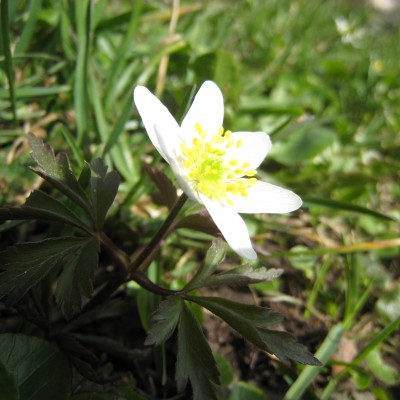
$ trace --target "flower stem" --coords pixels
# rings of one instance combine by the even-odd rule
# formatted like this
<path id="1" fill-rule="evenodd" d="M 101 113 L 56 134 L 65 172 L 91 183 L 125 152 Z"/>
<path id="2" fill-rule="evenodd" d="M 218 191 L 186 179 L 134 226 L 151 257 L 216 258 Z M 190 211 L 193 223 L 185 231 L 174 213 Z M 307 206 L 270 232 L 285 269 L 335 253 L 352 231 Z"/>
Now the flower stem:
<path id="1" fill-rule="evenodd" d="M 167 233 L 175 219 L 185 203 L 188 198 L 186 194 L 183 193 L 178 199 L 174 206 L 171 210 L 165 221 L 157 232 L 146 246 L 133 262 L 128 266 L 128 271 L 131 273 L 136 271 L 145 261 L 149 259 L 151 255 L 155 256 L 155 252 L 159 247 L 161 242 Z"/>

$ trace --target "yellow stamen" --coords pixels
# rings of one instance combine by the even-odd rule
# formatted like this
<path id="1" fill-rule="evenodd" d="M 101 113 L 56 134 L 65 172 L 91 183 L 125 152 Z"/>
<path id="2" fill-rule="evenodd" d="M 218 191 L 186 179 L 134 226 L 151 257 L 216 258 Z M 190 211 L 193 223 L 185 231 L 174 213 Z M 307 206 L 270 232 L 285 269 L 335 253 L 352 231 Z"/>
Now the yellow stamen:
<path id="1" fill-rule="evenodd" d="M 199 123 L 195 123 L 195 129 L 198 135 L 192 139 L 192 147 L 188 147 L 185 143 L 180 144 L 181 156 L 177 158 L 182 168 L 187 169 L 187 176 L 192 182 L 194 189 L 206 196 L 214 200 L 222 202 L 227 205 L 232 206 L 235 204 L 230 196 L 239 196 L 248 197 L 248 189 L 252 187 L 258 180 L 252 177 L 256 175 L 257 171 L 250 169 L 250 162 L 245 162 L 241 164 L 239 160 L 228 158 L 230 148 L 240 148 L 243 144 L 242 138 L 236 141 L 230 130 L 225 132 L 221 127 L 215 135 L 207 138 L 207 133 Z"/>

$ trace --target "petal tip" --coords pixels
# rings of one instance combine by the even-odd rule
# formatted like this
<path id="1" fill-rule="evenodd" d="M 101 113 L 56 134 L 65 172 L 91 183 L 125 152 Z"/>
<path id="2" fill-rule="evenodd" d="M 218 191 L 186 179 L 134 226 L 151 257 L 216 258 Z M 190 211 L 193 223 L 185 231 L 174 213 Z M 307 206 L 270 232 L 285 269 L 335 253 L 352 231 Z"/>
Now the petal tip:
<path id="1" fill-rule="evenodd" d="M 243 258 L 249 260 L 255 260 L 257 259 L 257 255 L 253 248 L 244 248 L 240 249 L 234 249 L 236 253 L 242 257 Z"/>

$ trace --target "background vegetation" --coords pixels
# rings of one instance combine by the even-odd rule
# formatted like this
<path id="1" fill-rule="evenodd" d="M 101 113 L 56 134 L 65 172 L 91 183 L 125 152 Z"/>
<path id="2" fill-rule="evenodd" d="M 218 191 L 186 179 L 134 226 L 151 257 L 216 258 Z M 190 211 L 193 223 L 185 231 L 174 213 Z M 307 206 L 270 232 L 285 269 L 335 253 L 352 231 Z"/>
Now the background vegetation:
<path id="1" fill-rule="evenodd" d="M 399 326 L 400 322 L 399 208 L 400 196 L 400 90 L 399 86 L 400 54 L 399 10 L 381 11 L 362 1 L 246 0 L 181 1 L 141 0 L 131 1 L 1 0 L 0 83 L 0 205 L 23 205 L 28 194 L 43 183 L 27 167 L 33 163 L 29 155 L 28 132 L 44 139 L 58 151 L 67 151 L 76 174 L 88 162 L 99 156 L 121 175 L 122 183 L 105 228 L 129 253 L 148 240 L 166 214 L 151 178 L 143 172 L 142 163 L 160 166 L 160 159 L 152 147 L 132 103 L 132 88 L 138 84 L 146 85 L 163 99 L 174 114 L 181 117 L 194 89 L 206 79 L 215 80 L 224 93 L 227 111 L 224 127 L 231 130 L 263 130 L 271 135 L 274 147 L 259 171 L 264 178 L 292 189 L 305 200 L 302 210 L 287 216 L 249 216 L 246 220 L 261 254 L 259 265 L 284 268 L 285 273 L 281 278 L 235 295 L 271 306 L 285 315 L 283 326 L 328 365 L 323 368 L 284 364 L 245 345 L 227 330 L 218 331 L 213 317 L 200 314 L 220 367 L 224 383 L 232 399 L 251 398 L 298 398 L 307 387 L 305 398 L 395 399 L 400 396 Z M 180 287 L 202 259 L 210 243 L 211 235 L 188 230 L 170 235 L 150 273 L 151 278 L 173 288 Z M 155 387 L 165 380 L 155 366 L 153 384 L 124 364 L 115 364 L 97 348 L 101 366 L 111 382 L 89 389 L 114 393 L 100 399 L 116 398 L 115 388 L 126 388 L 122 398 L 135 399 L 144 391 L 156 398 L 168 397 Z M 120 331 L 133 325 L 147 329 L 152 299 L 134 285 L 127 288 L 137 301 L 129 324 L 96 324 L 94 334 L 108 332 L 111 337 L 125 337 Z M 1 251 L 13 243 L 47 237 L 54 226 L 38 222 L 23 224 L 7 221 L 0 225 Z M 14 332 L 36 335 L 29 322 L 10 323 L 14 310 L 1 304 L 1 333 Z M 222 267 L 229 268 L 239 261 L 231 252 Z M 128 345 L 141 349 L 140 338 Z M 73 389 L 79 394 L 78 382 Z"/>

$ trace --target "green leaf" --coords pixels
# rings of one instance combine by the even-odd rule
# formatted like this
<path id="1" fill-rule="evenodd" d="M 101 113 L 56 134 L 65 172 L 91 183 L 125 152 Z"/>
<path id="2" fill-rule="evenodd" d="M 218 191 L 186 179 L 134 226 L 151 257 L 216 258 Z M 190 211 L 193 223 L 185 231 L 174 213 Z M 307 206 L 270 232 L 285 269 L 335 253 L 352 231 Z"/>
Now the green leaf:
<path id="1" fill-rule="evenodd" d="M 383 322 L 390 322 L 400 318 L 400 286 L 396 285 L 392 288 L 389 288 L 382 293 L 377 301 L 375 306 L 378 313 Z"/>
<path id="2" fill-rule="evenodd" d="M 53 96 L 68 92 L 71 90 L 70 86 L 66 85 L 61 86 L 41 87 L 30 87 L 30 86 L 15 88 L 15 94 L 16 98 L 21 101 L 24 100 L 33 99 L 38 97 Z M 8 97 L 6 89 L 0 89 L 0 99 L 7 99 Z"/>
<path id="3" fill-rule="evenodd" d="M 0 253 L 0 265 L 3 271 L 0 274 L 0 298 L 7 296 L 7 300 L 10 304 L 14 304 L 20 300 L 28 291 L 46 277 L 50 271 L 59 269 L 63 264 L 74 267 L 74 264 L 80 260 L 80 252 L 99 245 L 93 238 L 86 238 L 65 237 L 47 239 L 40 242 L 19 244 Z M 67 291 L 66 296 L 71 296 L 77 292 L 81 287 L 85 294 L 89 292 L 90 286 L 87 281 L 89 273 L 93 266 L 89 259 L 92 253 L 82 256 L 82 262 L 89 264 L 84 264 L 80 267 L 82 271 L 76 276 L 72 276 L 71 279 L 78 279 L 78 282 L 70 281 Z M 64 282 L 71 273 L 70 271 L 63 271 L 60 277 Z"/>
<path id="4" fill-rule="evenodd" d="M 214 351 L 213 355 L 215 360 L 216 360 L 217 366 L 220 376 L 220 381 L 222 386 L 227 386 L 231 385 L 235 377 L 235 375 L 231 364 L 228 359 L 219 353 Z"/>
<path id="5" fill-rule="evenodd" d="M 266 349 L 264 343 L 258 331 L 258 326 L 266 326 L 280 321 L 282 319 L 280 315 L 266 308 L 257 307 L 257 306 L 238 303 L 226 299 L 215 297 L 203 297 L 197 296 L 195 297 L 191 297 L 190 300 L 202 306 L 221 318 L 245 338 L 256 346 L 262 349 Z"/>
<path id="6" fill-rule="evenodd" d="M 189 291 L 195 288 L 206 286 L 204 282 L 216 269 L 218 267 L 225 257 L 226 251 L 226 247 L 225 243 L 222 239 L 218 238 L 213 241 L 211 246 L 207 252 L 206 257 L 204 263 L 200 267 L 197 272 L 189 283 L 185 287 L 185 291 Z"/>
<path id="7" fill-rule="evenodd" d="M 319 154 L 328 147 L 332 145 L 336 137 L 335 133 L 331 130 L 327 128 L 313 125 L 309 123 L 305 123 L 297 127 L 299 128 L 286 137 L 284 141 L 279 141 L 274 144 L 269 156 L 286 165 L 293 165 L 314 157 Z"/>
<path id="8" fill-rule="evenodd" d="M 76 238 L 58 238 L 56 239 L 48 239 L 40 242 L 19 244 L 0 253 L 0 265 L 3 272 L 0 273 L 0 299 L 8 295 L 8 302 L 13 304 L 20 300 L 29 290 L 47 276 L 52 269 L 58 268 L 60 262 L 70 249 L 70 247 L 80 243 L 81 240 Z"/>
<path id="9" fill-rule="evenodd" d="M 34 160 L 41 168 L 30 168 L 36 173 L 67 196 L 87 212 L 88 215 L 92 217 L 91 206 L 88 201 L 87 197 L 81 186 L 79 184 L 73 173 L 66 153 L 59 153 L 56 157 L 53 150 L 48 144 L 30 134 L 29 140 L 32 151 L 31 155 Z"/>
<path id="10" fill-rule="evenodd" d="M 33 35 L 34 35 L 35 29 L 39 15 L 41 10 L 42 0 L 33 0 L 30 4 L 29 14 L 28 15 L 28 19 L 25 24 L 21 35 L 20 36 L 19 40 L 16 45 L 15 50 L 16 53 L 24 53 L 28 47 Z"/>
<path id="11" fill-rule="evenodd" d="M 53 132 L 60 133 L 62 134 L 73 154 L 76 161 L 81 168 L 84 164 L 84 159 L 83 150 L 79 145 L 76 139 L 69 130 L 66 125 L 60 123 L 54 128 Z"/>
<path id="12" fill-rule="evenodd" d="M 71 224 L 81 228 L 87 229 L 84 226 L 84 225 L 78 216 L 68 207 L 59 201 L 55 199 L 47 194 L 41 191 L 33 191 L 27 200 L 26 205 L 27 207 L 32 208 L 36 210 L 41 210 L 42 212 L 46 212 L 50 215 L 51 214 L 60 219 L 57 219 L 62 222 Z"/>
<path id="13" fill-rule="evenodd" d="M 69 251 L 69 257 L 65 263 L 62 271 L 58 279 L 55 294 L 57 303 L 61 306 L 61 310 L 68 320 L 82 308 L 82 296 L 88 297 L 92 294 L 93 288 L 92 280 L 94 271 L 98 264 L 99 242 L 94 238 L 83 238 L 78 245 Z"/>
<path id="14" fill-rule="evenodd" d="M 90 187 L 90 191 L 96 223 L 99 228 L 104 224 L 105 217 L 114 200 L 117 193 L 120 182 L 120 177 L 116 171 L 111 171 L 107 173 L 108 168 L 101 159 L 95 159 L 90 165 L 91 170 Z"/>
<path id="15" fill-rule="evenodd" d="M 88 95 L 87 91 L 88 71 L 88 62 L 90 47 L 90 41 L 92 25 L 91 22 L 91 1 L 87 0 L 82 0 L 74 3 L 76 30 L 77 55 L 76 58 L 73 95 L 74 93 L 74 106 L 76 117 L 78 132 L 78 143 L 82 144 L 84 136 L 87 132 L 89 119 L 88 114 Z"/>
<path id="16" fill-rule="evenodd" d="M 400 380 L 400 372 L 396 368 L 385 362 L 378 348 L 374 348 L 366 357 L 366 362 L 368 366 L 373 373 L 377 378 L 383 382 L 388 385 L 396 385 Z"/>
<path id="17" fill-rule="evenodd" d="M 0 381 L 1 385 L 0 400 L 20 400 L 18 387 L 14 378 L 12 374 L 10 374 L 2 363 L 0 363 Z"/>
<path id="18" fill-rule="evenodd" d="M 2 89 L 5 95 L 4 98 L 10 98 L 14 125 L 16 128 L 17 122 L 16 100 L 15 87 L 15 77 L 13 65 L 13 58 L 11 50 L 12 46 L 10 35 L 9 12 L 9 1 L 2 1 L 0 4 L 0 28 L 1 34 L 0 36 L 1 44 L 0 48 L 5 57 L 4 66 L 3 67 L 7 77 L 9 90 Z"/>
<path id="19" fill-rule="evenodd" d="M 114 126 L 114 128 L 108 138 L 102 153 L 103 158 L 107 154 L 118 140 L 120 136 L 123 131 L 132 111 L 132 105 L 133 99 L 130 94 L 127 98 L 121 115 Z"/>
<path id="20" fill-rule="evenodd" d="M 196 59 L 193 66 L 197 76 L 197 82 L 200 86 L 206 79 L 211 79 L 217 82 L 224 94 L 224 98 L 229 102 L 231 102 L 236 106 L 238 105 L 242 88 L 242 76 L 240 72 L 238 63 L 230 52 L 220 49 L 214 52 L 205 54 Z"/>
<path id="21" fill-rule="evenodd" d="M 158 168 L 153 168 L 143 163 L 143 169 L 149 176 L 156 186 L 159 191 L 160 197 L 160 203 L 167 206 L 168 208 L 172 208 L 175 204 L 177 200 L 177 190 L 171 180 L 167 177 L 163 171 Z"/>
<path id="22" fill-rule="evenodd" d="M 14 378 L 19 390 L 19 399 L 28 400 L 41 400 L 46 399 L 63 400 L 67 398 L 71 389 L 71 370 L 70 365 L 66 357 L 54 346 L 41 339 L 18 334 L 4 334 L 0 336 L 0 361 Z"/>
<path id="23" fill-rule="evenodd" d="M 276 355 L 283 361 L 292 360 L 304 364 L 319 366 L 321 365 L 320 361 L 315 358 L 306 348 L 306 347 L 298 342 L 293 336 L 286 332 L 269 330 L 267 329 L 260 329 L 260 334 L 269 351 Z"/>
<path id="24" fill-rule="evenodd" d="M 126 400 L 126 398 L 106 393 L 90 393 L 86 394 L 78 394 L 70 397 L 67 399 L 76 400 Z"/>
<path id="25" fill-rule="evenodd" d="M 72 210 L 59 201 L 45 193 L 40 191 L 32 192 L 25 205 L 21 207 L 8 207 L 0 208 L 0 220 L 23 220 L 38 219 L 59 222 L 71 225 L 81 229 L 89 233 L 89 229 Z"/>
<path id="26" fill-rule="evenodd" d="M 320 365 L 320 362 L 309 353 L 304 346 L 297 342 L 294 337 L 285 332 L 276 331 L 265 329 L 270 325 L 278 323 L 281 319 L 281 315 L 266 308 L 234 302 L 226 299 L 215 297 L 209 297 L 191 296 L 189 300 L 202 306 L 221 318 L 237 331 L 245 338 L 261 349 L 267 351 L 272 352 L 284 361 L 290 359 L 301 363 L 313 365 Z"/>
<path id="27" fill-rule="evenodd" d="M 264 328 L 273 324 L 280 322 L 283 316 L 265 307 L 261 307 L 249 304 L 245 304 L 218 297 L 191 296 L 190 300 L 198 304 L 207 309 L 225 321 L 235 329 L 241 333 L 249 327 L 256 328 Z"/>
<path id="28" fill-rule="evenodd" d="M 308 197 L 302 197 L 305 207 L 316 206 L 329 208 L 342 210 L 351 211 L 358 213 L 372 216 L 376 218 L 381 219 L 388 221 L 396 221 L 396 219 L 390 216 L 368 208 L 345 202 L 322 198 Z"/>
<path id="29" fill-rule="evenodd" d="M 172 296 L 161 302 L 158 308 L 155 312 L 152 317 L 152 323 L 145 341 L 145 345 L 159 345 L 163 343 L 171 336 L 177 325 L 180 316 L 181 308 L 181 301 L 179 297 L 175 296 Z"/>
<path id="30" fill-rule="evenodd" d="M 262 391 L 262 390 L 256 387 L 245 382 L 238 382 L 234 387 L 228 399 L 229 400 L 265 400 L 267 399 L 266 395 Z"/>
<path id="31" fill-rule="evenodd" d="M 27 200 L 25 205 L 21 207 L 8 207 L 0 208 L 0 220 L 4 220 L 39 219 L 60 222 L 75 226 L 85 231 L 89 229 L 71 209 L 56 199 L 41 191 L 33 191 Z"/>
<path id="32" fill-rule="evenodd" d="M 217 399 L 216 392 L 216 388 L 219 383 L 218 370 L 210 348 L 199 323 L 185 303 L 182 302 L 182 307 L 178 327 L 178 347 L 176 369 L 176 379 L 179 392 L 184 389 L 189 378 L 192 386 L 194 400 L 200 400 L 204 399 L 213 400 Z"/>
<path id="33" fill-rule="evenodd" d="M 223 285 L 246 285 L 264 282 L 268 282 L 280 277 L 283 272 L 281 269 L 267 269 L 263 267 L 255 269 L 251 266 L 242 266 L 214 275 L 208 277 L 198 284 L 200 285 L 191 288 L 205 287 Z"/>

